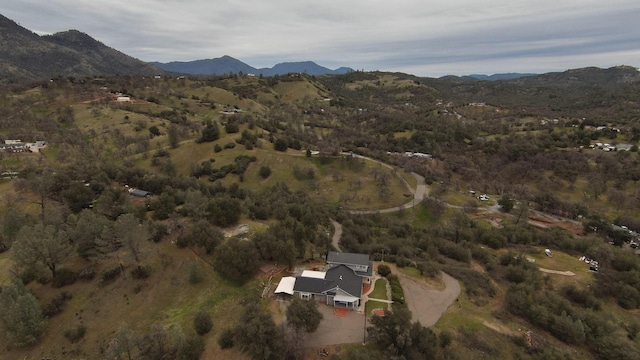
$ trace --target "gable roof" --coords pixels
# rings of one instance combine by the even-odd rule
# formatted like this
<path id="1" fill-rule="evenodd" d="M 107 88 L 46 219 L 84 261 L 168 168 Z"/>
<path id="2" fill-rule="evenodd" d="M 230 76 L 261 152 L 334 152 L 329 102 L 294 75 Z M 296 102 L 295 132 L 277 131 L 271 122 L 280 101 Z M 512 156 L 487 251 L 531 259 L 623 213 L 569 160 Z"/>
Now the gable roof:
<path id="1" fill-rule="evenodd" d="M 367 254 L 350 253 L 336 252 L 329 252 L 327 255 L 327 263 L 336 263 L 350 265 L 361 265 L 365 266 L 369 265 L 369 255 Z"/>
<path id="2" fill-rule="evenodd" d="M 345 265 L 340 265 L 331 268 L 326 272 L 325 280 L 329 280 L 333 282 L 335 286 L 347 293 L 353 296 L 360 298 L 362 294 L 362 279 L 360 276 L 356 275 L 354 271 Z"/>
<path id="3" fill-rule="evenodd" d="M 320 294 L 326 291 L 335 287 L 335 283 L 333 281 L 322 279 L 306 277 L 298 276 L 296 278 L 293 290 L 299 292 L 303 292 Z"/>

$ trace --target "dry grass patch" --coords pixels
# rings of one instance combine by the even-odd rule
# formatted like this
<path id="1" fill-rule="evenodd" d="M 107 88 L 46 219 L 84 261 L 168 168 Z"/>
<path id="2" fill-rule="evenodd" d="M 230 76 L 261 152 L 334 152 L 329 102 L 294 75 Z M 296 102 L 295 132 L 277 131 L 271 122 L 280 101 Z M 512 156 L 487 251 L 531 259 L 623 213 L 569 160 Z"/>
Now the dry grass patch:
<path id="1" fill-rule="evenodd" d="M 199 310 L 203 309 L 211 313 L 214 320 L 214 330 L 205 336 L 208 352 L 218 348 L 216 341 L 217 334 L 225 328 L 233 326 L 242 307 L 242 300 L 258 286 L 255 281 L 239 288 L 219 278 L 216 272 L 189 249 L 178 249 L 167 240 L 158 244 L 143 243 L 144 263 L 152 268 L 149 278 L 141 280 L 133 279 L 129 272 L 134 266 L 125 250 L 118 252 L 118 257 L 125 265 L 126 271 L 113 282 L 102 285 L 99 278 L 102 271 L 119 264 L 115 258 L 98 266 L 96 278 L 89 282 L 78 281 L 74 284 L 57 290 L 48 285 L 30 284 L 41 302 L 45 303 L 62 291 L 68 291 L 72 296 L 62 313 L 50 319 L 45 338 L 35 347 L 27 349 L 11 349 L 11 358 L 38 357 L 68 358 L 72 354 L 77 358 L 98 358 L 120 327 L 125 324 L 135 333 L 140 335 L 148 331 L 152 324 L 158 323 L 169 329 L 179 327 L 185 332 L 192 331 L 193 316 Z M 76 324 L 84 324 L 87 330 L 85 337 L 79 343 L 71 344 L 62 333 Z M 190 284 L 188 280 L 190 264 L 194 261 L 201 261 L 204 280 L 198 284 Z M 4 274 L 7 254 L 1 254 L 0 259 L 0 274 Z M 83 261 L 79 259 L 68 266 L 79 269 Z M 5 348 L 0 348 L 0 358 L 8 355 Z M 0 335 L 0 341 L 4 341 L 4 335 Z M 39 349 L 48 349 L 46 353 Z"/>
<path id="2" fill-rule="evenodd" d="M 567 276 L 552 274 L 544 275 L 549 277 L 554 285 L 558 287 L 571 283 L 584 287 L 588 286 L 595 281 L 593 273 L 589 271 L 589 265 L 576 257 L 559 251 L 553 251 L 553 257 L 546 256 L 543 248 L 535 247 L 535 252 L 527 254 L 527 257 L 534 259 L 539 267 L 559 271 L 570 271 L 576 274 L 575 276 Z"/>

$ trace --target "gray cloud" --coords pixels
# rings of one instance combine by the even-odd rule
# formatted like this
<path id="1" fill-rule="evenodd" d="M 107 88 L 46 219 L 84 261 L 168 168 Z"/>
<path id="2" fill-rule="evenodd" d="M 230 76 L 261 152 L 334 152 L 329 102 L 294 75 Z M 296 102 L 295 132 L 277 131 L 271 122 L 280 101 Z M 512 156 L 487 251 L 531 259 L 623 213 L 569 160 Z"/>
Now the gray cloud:
<path id="1" fill-rule="evenodd" d="M 270 66 L 283 61 L 312 60 L 329 67 L 350 66 L 358 69 L 399 71 L 428 76 L 475 73 L 556 71 L 583 66 L 607 67 L 621 64 L 640 65 L 640 5 L 628 0 L 597 1 L 581 0 L 498 1 L 440 0 L 429 2 L 414 0 L 383 1 L 365 0 L 306 2 L 291 0 L 246 0 L 242 2 L 198 0 L 94 0 L 90 2 L 82 0 L 0 0 L 1 13 L 36 33 L 50 33 L 74 28 L 87 33 L 109 46 L 146 61 L 192 60 L 230 55 L 257 67 Z"/>

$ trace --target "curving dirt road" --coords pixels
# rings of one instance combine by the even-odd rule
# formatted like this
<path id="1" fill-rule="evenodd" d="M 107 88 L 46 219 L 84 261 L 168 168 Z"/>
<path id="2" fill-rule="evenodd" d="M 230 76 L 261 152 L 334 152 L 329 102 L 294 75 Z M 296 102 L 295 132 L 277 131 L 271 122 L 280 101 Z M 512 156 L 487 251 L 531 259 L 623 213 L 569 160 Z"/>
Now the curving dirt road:
<path id="1" fill-rule="evenodd" d="M 358 215 L 367 214 L 389 213 L 391 212 L 402 211 L 400 210 L 411 208 L 421 203 L 428 194 L 426 185 L 424 177 L 415 173 L 411 173 L 417 181 L 417 185 L 415 190 L 410 187 L 403 178 L 401 178 L 413 194 L 414 195 L 412 200 L 406 204 L 395 207 L 383 209 L 375 210 L 366 210 L 360 211 L 354 210 L 350 210 L 349 213 Z"/>

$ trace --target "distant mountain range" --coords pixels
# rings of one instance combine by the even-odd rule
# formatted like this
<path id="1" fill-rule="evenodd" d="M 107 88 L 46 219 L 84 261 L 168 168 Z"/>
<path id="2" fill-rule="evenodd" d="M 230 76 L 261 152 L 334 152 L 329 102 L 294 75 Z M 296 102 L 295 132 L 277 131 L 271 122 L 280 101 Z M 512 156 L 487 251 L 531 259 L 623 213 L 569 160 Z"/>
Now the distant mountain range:
<path id="1" fill-rule="evenodd" d="M 494 81 L 505 80 L 509 80 L 523 77 L 534 76 L 538 74 L 531 73 L 502 73 L 498 74 L 489 75 L 479 74 L 472 74 L 468 76 L 480 80 Z"/>
<path id="2" fill-rule="evenodd" d="M 191 61 L 187 62 L 171 62 L 167 63 L 153 62 L 151 64 L 170 72 L 195 75 L 223 75 L 231 73 L 237 74 L 241 72 L 244 74 L 251 74 L 267 76 L 280 75 L 291 73 L 305 73 L 311 75 L 344 74 L 355 70 L 350 68 L 343 67 L 333 70 L 319 65 L 311 61 L 299 62 L 288 62 L 280 63 L 270 68 L 255 68 L 241 61 L 230 56 L 225 56 L 218 58 Z"/>
<path id="3" fill-rule="evenodd" d="M 122 53 L 99 42 L 88 35 L 76 30 L 71 30 L 45 36 L 40 36 L 22 27 L 10 19 L 0 15 L 0 82 L 5 82 L 33 80 L 58 76 L 83 76 L 114 75 L 118 74 L 129 75 L 137 74 L 148 75 L 163 73 L 161 69 Z"/>
<path id="4" fill-rule="evenodd" d="M 350 68 L 329 69 L 311 61 L 280 63 L 271 68 L 258 69 L 229 56 L 213 59 L 199 60 L 187 62 L 148 63 L 134 58 L 107 46 L 88 35 L 77 30 L 69 30 L 50 35 L 40 36 L 21 26 L 12 20 L 0 15 L 0 83 L 49 78 L 57 76 L 73 76 L 77 77 L 111 75 L 155 75 L 162 74 L 166 71 L 176 73 L 198 75 L 222 75 L 232 73 L 239 73 L 269 76 L 298 72 L 306 73 L 312 75 L 343 74 L 354 70 Z"/>
<path id="5" fill-rule="evenodd" d="M 185 62 L 148 63 L 134 58 L 107 46 L 88 35 L 76 30 L 70 30 L 50 35 L 40 36 L 22 27 L 12 20 L 0 15 L 0 83 L 4 83 L 43 79 L 59 76 L 73 76 L 77 77 L 113 75 L 158 75 L 167 72 L 196 75 L 250 74 L 267 76 L 280 75 L 295 72 L 312 75 L 345 74 L 355 70 L 345 67 L 332 70 L 310 61 L 300 62 L 284 62 L 269 68 L 255 68 L 230 56 Z M 468 76 L 447 76 L 436 79 L 443 84 L 469 86 L 468 90 L 483 92 L 484 88 L 475 88 L 477 82 L 500 80 L 506 86 L 518 86 L 536 84 L 560 88 L 574 84 L 587 90 L 595 86 L 612 87 L 639 81 L 637 68 L 626 66 L 619 66 L 608 69 L 588 68 L 570 70 L 560 73 L 549 73 L 540 75 L 524 73 L 511 73 L 488 75 L 473 74 Z"/>

